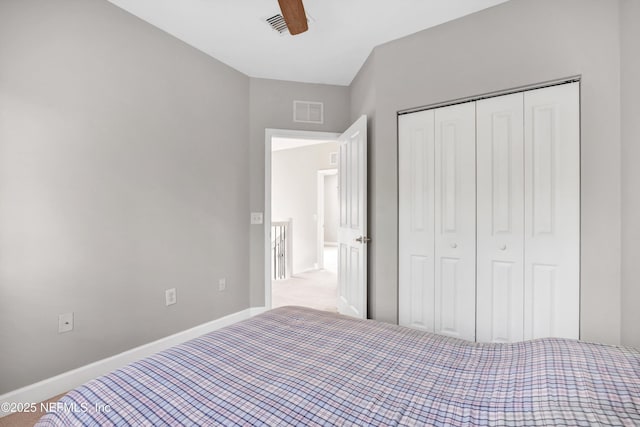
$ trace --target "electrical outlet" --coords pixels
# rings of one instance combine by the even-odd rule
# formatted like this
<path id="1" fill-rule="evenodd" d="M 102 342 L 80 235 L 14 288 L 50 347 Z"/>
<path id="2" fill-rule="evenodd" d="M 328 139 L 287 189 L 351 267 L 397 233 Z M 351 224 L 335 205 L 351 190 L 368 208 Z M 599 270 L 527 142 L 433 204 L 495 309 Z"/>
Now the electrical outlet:
<path id="1" fill-rule="evenodd" d="M 61 314 L 59 315 L 58 324 L 58 332 L 61 333 L 69 332 L 73 330 L 73 324 L 74 318 L 73 320 L 74 315 L 72 311 L 68 313 Z"/>
<path id="2" fill-rule="evenodd" d="M 167 289 L 165 292 L 165 300 L 166 306 L 172 305 L 177 303 L 177 293 L 176 288 L 170 288 L 172 289 Z"/>
<path id="3" fill-rule="evenodd" d="M 219 291 L 221 291 L 221 292 L 226 290 L 226 278 L 222 278 L 220 279 L 219 280 Z"/>

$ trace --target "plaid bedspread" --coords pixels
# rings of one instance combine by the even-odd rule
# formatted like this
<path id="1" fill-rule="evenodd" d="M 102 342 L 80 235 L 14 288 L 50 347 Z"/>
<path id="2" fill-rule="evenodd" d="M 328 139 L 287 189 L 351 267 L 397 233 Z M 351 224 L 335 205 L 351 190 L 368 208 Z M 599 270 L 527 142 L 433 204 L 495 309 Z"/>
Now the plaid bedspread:
<path id="1" fill-rule="evenodd" d="M 41 419 L 37 426 L 98 425 L 170 426 L 215 425 L 276 426 L 281 425 L 357 425 L 394 426 L 398 425 L 471 426 L 561 425 L 576 426 L 605 425 L 640 425 L 640 352 L 631 349 L 559 339 L 544 339 L 512 344 L 478 344 L 371 321 L 364 321 L 298 307 L 277 309 L 187 342 L 91 381 L 63 396 L 58 408 Z"/>

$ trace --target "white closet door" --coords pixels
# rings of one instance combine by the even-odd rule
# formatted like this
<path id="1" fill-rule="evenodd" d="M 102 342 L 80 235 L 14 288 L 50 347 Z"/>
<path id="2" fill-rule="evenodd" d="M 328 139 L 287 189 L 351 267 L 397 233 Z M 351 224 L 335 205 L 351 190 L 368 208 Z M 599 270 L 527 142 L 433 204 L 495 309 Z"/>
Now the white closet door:
<path id="1" fill-rule="evenodd" d="M 524 171 L 523 92 L 477 101 L 477 340 L 481 342 L 510 342 L 523 340 L 524 327 L 523 299 L 524 285 Z"/>
<path id="2" fill-rule="evenodd" d="M 475 208 L 476 185 L 475 144 L 475 101 L 435 110 L 435 304 L 435 332 L 469 340 L 475 340 L 475 295 L 476 291 L 475 246 L 476 221 Z"/>
<path id="3" fill-rule="evenodd" d="M 434 111 L 430 110 L 400 116 L 398 120 L 399 132 L 399 306 L 399 324 L 432 332 L 434 331 L 434 215 L 435 211 L 434 202 L 435 169 L 434 162 Z"/>
<path id="4" fill-rule="evenodd" d="M 524 338 L 552 337 L 579 338 L 579 271 L 580 191 L 579 112 L 579 91 L 578 82 L 525 92 L 525 283 L 525 319 Z"/>

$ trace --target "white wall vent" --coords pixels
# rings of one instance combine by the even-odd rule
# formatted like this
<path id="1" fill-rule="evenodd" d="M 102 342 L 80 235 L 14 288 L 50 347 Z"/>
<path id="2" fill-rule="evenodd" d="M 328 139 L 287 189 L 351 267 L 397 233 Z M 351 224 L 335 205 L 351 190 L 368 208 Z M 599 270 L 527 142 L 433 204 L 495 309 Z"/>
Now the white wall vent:
<path id="1" fill-rule="evenodd" d="M 281 14 L 277 14 L 266 19 L 266 21 L 271 27 L 271 28 L 281 34 L 288 32 L 288 28 L 284 19 L 282 15 Z"/>
<path id="2" fill-rule="evenodd" d="M 285 21 L 282 15 L 278 13 L 272 16 L 266 18 L 262 18 L 264 22 L 265 22 L 275 31 L 281 35 L 289 34 L 289 31 Z M 314 22 L 315 24 L 315 19 L 309 15 L 307 11 L 307 21 L 309 28 Z"/>
<path id="3" fill-rule="evenodd" d="M 324 120 L 324 106 L 322 102 L 300 101 L 293 101 L 293 121 L 300 123 L 308 123 L 323 124 Z"/>

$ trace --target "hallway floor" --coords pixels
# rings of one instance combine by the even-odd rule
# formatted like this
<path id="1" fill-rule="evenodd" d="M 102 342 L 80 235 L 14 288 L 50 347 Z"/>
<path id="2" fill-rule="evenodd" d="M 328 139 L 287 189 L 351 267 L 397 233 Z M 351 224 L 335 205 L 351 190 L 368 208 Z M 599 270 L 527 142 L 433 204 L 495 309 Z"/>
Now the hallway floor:
<path id="1" fill-rule="evenodd" d="M 272 281 L 272 308 L 290 305 L 303 306 L 326 311 L 337 312 L 337 248 L 334 246 L 325 246 L 324 257 L 325 269 L 298 274 L 284 280 Z"/>

